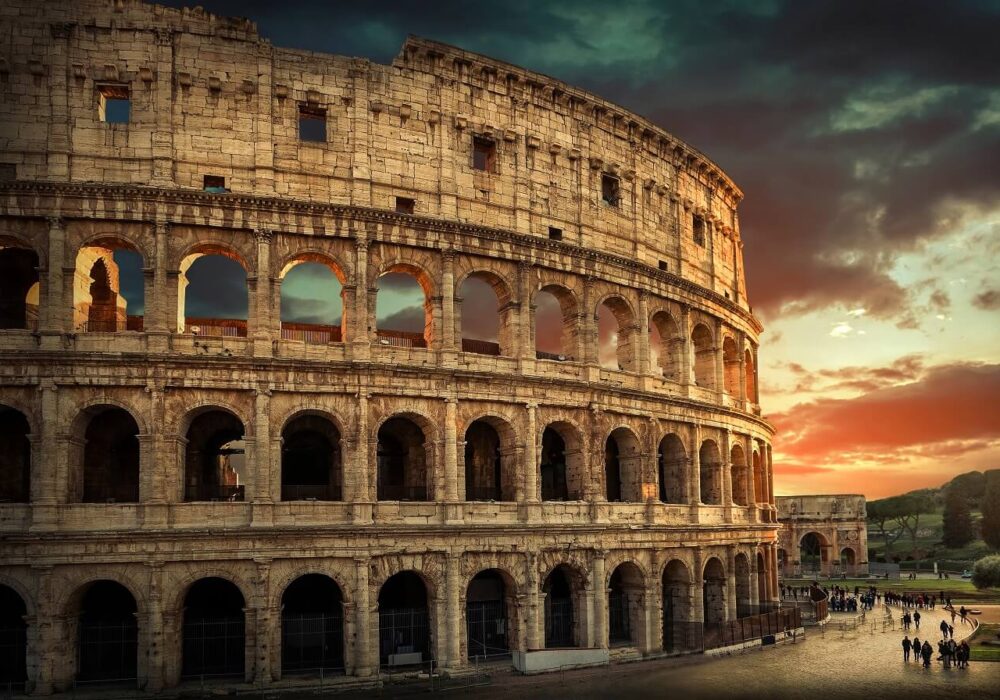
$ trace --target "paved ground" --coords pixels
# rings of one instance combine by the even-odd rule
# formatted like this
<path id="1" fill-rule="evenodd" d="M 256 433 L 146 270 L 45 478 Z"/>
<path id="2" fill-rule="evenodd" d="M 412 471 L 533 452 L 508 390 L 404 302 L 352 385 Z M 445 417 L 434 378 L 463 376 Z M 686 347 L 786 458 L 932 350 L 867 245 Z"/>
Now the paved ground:
<path id="1" fill-rule="evenodd" d="M 841 698 L 864 700 L 904 697 L 909 700 L 935 698 L 970 700 L 1000 697 L 1000 663 L 973 663 L 968 670 L 945 669 L 935 660 L 930 669 L 923 669 L 917 662 L 903 663 L 898 608 L 894 609 L 897 630 L 870 634 L 871 621 L 882 617 L 880 606 L 867 617 L 869 626 L 862 630 L 843 632 L 836 628 L 839 622 L 854 615 L 838 615 L 823 635 L 811 629 L 805 641 L 735 655 L 714 661 L 696 660 L 668 660 L 530 677 L 496 675 L 491 686 L 447 691 L 447 697 L 476 699 L 537 697 L 585 699 L 590 698 L 802 698 L 810 700 Z M 939 636 L 938 625 L 944 614 L 940 610 L 924 612 L 921 626 L 935 646 Z M 374 692 L 355 697 L 380 697 Z M 956 638 L 963 636 L 961 625 L 956 631 Z M 393 694 L 386 688 L 381 697 Z"/>

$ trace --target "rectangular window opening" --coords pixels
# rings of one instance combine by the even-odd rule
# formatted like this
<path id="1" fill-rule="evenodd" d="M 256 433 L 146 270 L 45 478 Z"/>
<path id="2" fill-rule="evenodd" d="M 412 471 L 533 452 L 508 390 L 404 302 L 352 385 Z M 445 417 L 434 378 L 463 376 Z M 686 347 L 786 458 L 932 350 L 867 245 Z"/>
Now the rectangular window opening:
<path id="1" fill-rule="evenodd" d="M 563 233 L 562 229 L 553 226 L 549 226 L 548 229 L 549 237 L 551 240 L 555 240 L 559 241 L 563 239 Z"/>
<path id="2" fill-rule="evenodd" d="M 610 206 L 618 207 L 620 200 L 620 182 L 618 178 L 609 174 L 602 174 L 602 179 L 601 183 L 602 191 L 602 200 Z"/>
<path id="3" fill-rule="evenodd" d="M 699 216 L 694 216 L 693 221 L 693 238 L 695 243 L 701 246 L 705 246 L 705 220 Z"/>
<path id="4" fill-rule="evenodd" d="M 300 140 L 310 142 L 326 142 L 327 138 L 326 127 L 326 109 L 304 105 L 299 105 L 299 136 Z"/>
<path id="5" fill-rule="evenodd" d="M 129 124 L 131 104 L 129 87 L 125 85 L 99 85 L 97 89 L 99 94 L 99 117 L 101 122 L 112 124 Z"/>
<path id="6" fill-rule="evenodd" d="M 412 198 L 396 196 L 395 201 L 395 210 L 397 213 L 408 214 L 414 214 L 415 208 L 415 200 Z"/>
<path id="7" fill-rule="evenodd" d="M 496 164 L 496 143 L 491 139 L 477 136 L 473 138 L 473 168 L 477 170 L 489 172 L 495 172 Z"/>
<path id="8" fill-rule="evenodd" d="M 229 191 L 226 187 L 225 183 L 225 179 L 223 176 L 205 175 L 203 181 L 203 187 L 204 191 L 212 193 L 225 193 Z"/>
<path id="9" fill-rule="evenodd" d="M 668 265 L 667 261 L 661 260 L 660 260 L 658 264 L 659 270 L 664 271 L 668 271 Z"/>

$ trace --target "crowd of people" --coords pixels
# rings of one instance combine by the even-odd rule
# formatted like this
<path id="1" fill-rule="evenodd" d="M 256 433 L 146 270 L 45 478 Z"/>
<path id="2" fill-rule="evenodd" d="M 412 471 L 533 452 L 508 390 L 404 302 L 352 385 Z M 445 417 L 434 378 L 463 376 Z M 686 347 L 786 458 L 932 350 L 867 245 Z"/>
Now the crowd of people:
<path id="1" fill-rule="evenodd" d="M 937 641 L 938 653 L 938 660 L 942 660 L 944 668 L 949 668 L 953 665 L 961 669 L 967 668 L 970 656 L 970 648 L 966 640 L 959 643 L 952 638 Z M 912 641 L 905 634 L 901 643 L 905 662 L 910 662 L 912 653 L 913 660 L 919 662 L 926 668 L 930 667 L 934 651 L 929 640 L 922 641 L 916 636 Z"/>

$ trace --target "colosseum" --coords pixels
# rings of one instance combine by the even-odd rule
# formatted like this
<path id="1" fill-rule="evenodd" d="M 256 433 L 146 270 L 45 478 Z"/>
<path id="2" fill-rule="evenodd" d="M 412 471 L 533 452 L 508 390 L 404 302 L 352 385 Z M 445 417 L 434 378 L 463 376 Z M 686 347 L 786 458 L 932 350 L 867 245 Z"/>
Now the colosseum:
<path id="1" fill-rule="evenodd" d="M 759 324 L 747 302 L 737 208 L 743 193 L 709 158 L 650 122 L 583 90 L 528 70 L 436 42 L 409 37 L 391 64 L 275 47 L 248 21 L 124 0 L 7 1 L 0 13 L 5 44 L 0 60 L 0 662 L 1 681 L 37 695 L 119 682 L 152 694 L 193 680 L 278 685 L 310 672 L 372 678 L 383 668 L 421 663 L 457 673 L 479 657 L 504 656 L 523 669 L 703 651 L 721 643 L 732 623 L 777 612 L 777 521 L 772 489 L 771 426 L 761 418 L 757 395 Z M 335 277 L 341 314 L 336 324 L 286 319 L 281 288 L 306 265 Z M 194 270 L 211 258 L 239 267 L 246 311 L 243 318 L 200 317 Z M 410 279 L 422 293 L 422 331 L 394 329 L 376 313 L 387 277 Z M 494 299 L 495 338 L 466 332 L 481 311 L 464 310 L 468 285 L 484 286 Z M 615 328 L 610 356 L 599 349 L 598 322 L 610 314 Z M 543 309 L 554 309 L 551 334 L 537 322 Z M 123 266 L 136 260 L 132 286 Z"/>

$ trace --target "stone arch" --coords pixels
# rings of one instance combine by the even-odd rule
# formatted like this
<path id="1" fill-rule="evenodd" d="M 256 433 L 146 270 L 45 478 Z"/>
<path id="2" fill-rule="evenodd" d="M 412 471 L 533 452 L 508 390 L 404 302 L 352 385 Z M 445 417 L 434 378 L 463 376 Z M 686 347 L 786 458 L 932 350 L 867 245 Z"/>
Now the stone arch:
<path id="1" fill-rule="evenodd" d="M 131 260 L 131 266 L 141 271 L 151 258 L 140 242 L 136 241 L 126 233 L 117 232 L 112 234 L 100 233 L 88 237 L 77 250 L 73 283 L 73 297 L 74 329 L 79 332 L 116 332 L 126 330 L 143 330 L 143 314 L 129 313 L 128 300 L 122 295 L 120 287 L 120 267 L 114 256 L 117 251 L 135 255 L 139 261 Z M 146 300 L 143 292 L 144 305 Z"/>
<path id="2" fill-rule="evenodd" d="M 142 462 L 139 435 L 143 432 L 137 414 L 124 402 L 104 397 L 88 401 L 82 406 L 71 424 L 69 447 L 69 495 L 71 502 L 105 503 L 110 502 L 138 502 Z"/>
<path id="3" fill-rule="evenodd" d="M 398 257 L 385 262 L 377 271 L 372 281 L 371 287 L 372 307 L 371 326 L 376 329 L 377 343 L 386 345 L 402 347 L 416 347 L 423 348 L 432 347 L 435 341 L 434 298 L 436 288 L 432 277 L 425 266 L 416 261 L 404 261 Z M 379 291 L 378 280 L 387 274 L 405 274 L 414 279 L 423 292 L 424 327 L 422 333 L 378 327 L 378 301 Z"/>
<path id="4" fill-rule="evenodd" d="M 831 545 L 828 537 L 824 534 L 815 530 L 809 530 L 801 535 L 798 540 L 799 561 L 803 574 L 825 572 L 830 562 L 830 553 Z"/>
<path id="5" fill-rule="evenodd" d="M 464 590 L 466 627 L 465 631 L 466 657 L 470 659 L 507 656 L 516 647 L 521 636 L 518 609 L 519 588 L 515 579 L 506 569 L 492 567 L 480 570 L 467 580 Z"/>
<path id="6" fill-rule="evenodd" d="M 409 411 L 390 414 L 377 423 L 374 430 L 376 451 L 375 456 L 377 496 L 378 500 L 392 500 L 426 501 L 433 500 L 434 452 L 433 443 L 435 435 L 432 422 L 421 414 Z"/>
<path id="7" fill-rule="evenodd" d="M 611 431 L 605 441 L 604 457 L 606 498 L 610 502 L 643 502 L 643 480 L 640 440 L 630 428 L 622 426 Z"/>
<path id="8" fill-rule="evenodd" d="M 707 439 L 702 442 L 699 452 L 701 503 L 708 505 L 723 505 L 723 489 L 722 460 L 718 445 L 714 440 Z"/>
<path id="9" fill-rule="evenodd" d="M 716 357 L 713 334 L 707 325 L 703 323 L 696 323 L 691 332 L 691 349 L 693 360 L 691 364 L 693 371 L 693 383 L 706 389 L 715 389 L 715 365 Z"/>
<path id="10" fill-rule="evenodd" d="M 280 645 L 281 671 L 282 675 L 298 672 L 315 674 L 318 669 L 322 669 L 321 673 L 344 670 L 345 624 L 343 588 L 334 578 L 325 573 L 304 573 L 296 577 L 285 586 L 281 593 L 281 626 Z"/>
<path id="11" fill-rule="evenodd" d="M 434 659 L 433 618 L 433 609 L 431 589 L 427 577 L 417 570 L 407 569 L 388 576 L 380 585 L 377 598 L 379 621 L 379 650 L 381 663 L 393 666 L 402 666 L 422 663 L 427 655 Z"/>
<path id="12" fill-rule="evenodd" d="M 246 609 L 248 598 L 239 585 L 227 577 L 215 576 L 202 576 L 187 585 L 182 597 L 182 678 L 199 678 L 203 676 L 222 677 L 245 677 L 247 669 Z"/>
<path id="13" fill-rule="evenodd" d="M 669 433 L 660 440 L 657 453 L 658 466 L 659 496 L 662 503 L 680 504 L 688 502 L 687 488 L 689 464 L 683 441 L 676 433 Z"/>
<path id="14" fill-rule="evenodd" d="M 732 500 L 734 504 L 744 506 L 750 506 L 748 494 L 749 486 L 749 468 L 746 461 L 745 451 L 740 444 L 734 443 L 731 448 L 730 455 L 731 486 L 732 490 Z"/>
<path id="15" fill-rule="evenodd" d="M 646 575 L 642 568 L 634 561 L 625 561 L 612 568 L 606 585 L 609 616 L 608 631 L 608 640 L 609 646 L 623 645 L 628 646 L 637 646 L 645 637 L 645 587 Z"/>
<path id="16" fill-rule="evenodd" d="M 742 552 L 738 552 L 735 556 L 735 565 L 734 572 L 735 584 L 737 617 L 741 618 L 750 616 L 756 613 L 752 606 L 751 599 L 751 569 L 749 560 L 746 554 Z"/>
<path id="17" fill-rule="evenodd" d="M 651 359 L 652 365 L 664 378 L 676 382 L 680 382 L 683 363 L 683 353 L 685 349 L 685 340 L 681 334 L 679 325 L 669 312 L 661 309 L 656 311 L 651 315 L 649 324 L 651 337 L 655 330 L 656 342 L 650 344 L 654 351 L 654 355 Z"/>
<path id="18" fill-rule="evenodd" d="M 757 404 L 759 401 L 757 390 L 757 377 L 756 364 L 754 360 L 754 356 L 749 348 L 744 351 L 745 362 L 746 392 L 746 399 L 752 403 Z"/>
<path id="19" fill-rule="evenodd" d="M 230 245 L 224 242 L 210 241 L 201 241 L 187 247 L 179 258 L 179 272 L 177 280 L 177 333 L 191 333 L 204 336 L 243 337 L 248 336 L 248 319 L 233 318 L 229 319 L 195 317 L 187 314 L 187 287 L 189 283 L 188 272 L 199 259 L 211 256 L 219 256 L 233 261 L 243 268 L 248 317 L 250 300 L 248 280 L 256 273 L 255 269 L 243 255 Z"/>
<path id="20" fill-rule="evenodd" d="M 539 285 L 532 298 L 532 337 L 537 359 L 562 361 L 571 361 L 580 359 L 581 341 L 579 325 L 580 307 L 575 294 L 568 287 L 555 283 Z M 546 299 L 542 298 L 542 294 L 547 295 L 558 305 L 561 316 L 561 324 L 558 335 L 551 333 L 543 333 L 539 327 L 539 305 L 546 305 Z"/>
<path id="21" fill-rule="evenodd" d="M 598 301 L 595 311 L 595 322 L 599 323 L 598 319 L 602 309 L 607 309 L 613 317 L 616 324 L 616 330 L 612 335 L 610 346 L 613 350 L 613 357 L 600 358 L 601 339 L 596 340 L 599 348 L 599 363 L 603 366 L 610 369 L 629 371 L 638 371 L 638 353 L 636 316 L 631 304 L 623 297 L 617 294 L 608 294 Z"/>
<path id="22" fill-rule="evenodd" d="M 706 561 L 703 570 L 702 580 L 703 586 L 703 599 L 706 645 L 708 649 L 713 634 L 721 633 L 721 628 L 726 619 L 726 591 L 727 585 L 725 568 L 720 558 L 712 556 Z"/>
<path id="23" fill-rule="evenodd" d="M 455 314 L 455 336 L 461 339 L 462 351 L 491 355 L 514 356 L 516 346 L 516 306 L 513 302 L 512 286 L 508 280 L 498 273 L 487 269 L 477 268 L 465 272 L 457 281 L 455 288 L 456 293 Z M 494 310 L 496 323 L 496 329 L 473 329 L 470 319 L 480 320 L 477 314 L 466 314 L 465 284 L 471 280 L 478 280 L 489 286 L 496 298 Z"/>
<path id="24" fill-rule="evenodd" d="M 185 441 L 184 462 L 184 501 L 243 501 L 245 497 L 245 488 L 250 479 L 250 467 L 247 463 L 245 449 L 246 423 L 234 410 L 219 404 L 204 404 L 189 411 L 181 422 L 186 427 L 183 437 Z"/>
<path id="25" fill-rule="evenodd" d="M 539 470 L 541 500 L 582 500 L 586 475 L 583 432 L 572 421 L 560 419 L 546 424 L 542 431 Z"/>
<path id="26" fill-rule="evenodd" d="M 338 325 L 314 323 L 286 320 L 282 302 L 284 292 L 278 295 L 278 310 L 281 338 L 287 340 L 300 340 L 307 343 L 322 344 L 334 342 L 343 342 L 347 340 L 345 330 L 350 326 L 347 322 L 351 304 L 347 296 L 348 277 L 340 261 L 329 253 L 312 250 L 299 250 L 288 255 L 280 264 L 280 272 L 275 283 L 281 291 L 288 275 L 299 266 L 303 264 L 314 264 L 321 265 L 329 271 L 340 286 L 341 317 Z"/>
<path id="27" fill-rule="evenodd" d="M 281 436 L 280 468 L 281 476 L 281 501 L 298 500 L 342 501 L 344 462 L 342 432 L 324 411 L 298 411 L 298 412 L 283 425 Z"/>
<path id="28" fill-rule="evenodd" d="M 31 486 L 32 444 L 31 439 L 32 431 L 28 416 L 20 410 L 6 404 L 0 404 L 0 503 L 26 503 L 30 500 Z"/>
<path id="29" fill-rule="evenodd" d="M 542 592 L 544 600 L 544 648 L 573 647 L 583 646 L 586 642 L 583 622 L 586 608 L 586 579 L 573 565 L 566 563 L 558 563 L 542 578 Z"/>
<path id="30" fill-rule="evenodd" d="M 40 286 L 42 282 L 38 271 L 41 267 L 41 256 L 31 243 L 19 237 L 0 234 L 0 329 L 37 329 L 39 320 Z"/>
<path id="31" fill-rule="evenodd" d="M 724 389 L 727 394 L 732 397 L 743 398 L 740 394 L 740 356 L 735 339 L 731 336 L 724 336 L 723 345 L 724 383 Z"/>
<path id="32" fill-rule="evenodd" d="M 857 574 L 857 554 L 855 548 L 850 546 L 842 547 L 840 554 L 840 565 L 843 572 L 850 576 Z"/>
<path id="33" fill-rule="evenodd" d="M 0 687 L 18 688 L 24 686 L 28 680 L 27 656 L 28 644 L 28 624 L 26 619 L 29 615 L 28 604 L 24 596 L 14 588 L 3 583 L 0 578 L 0 649 L 4 650 L 0 658 Z"/>
<path id="34" fill-rule="evenodd" d="M 485 414 L 469 422 L 464 432 L 464 472 L 465 500 L 515 501 L 518 485 L 518 470 L 517 466 L 518 446 L 515 430 L 507 420 L 495 415 Z"/>
<path id="35" fill-rule="evenodd" d="M 79 585 L 67 598 L 64 605 L 67 638 L 76 640 L 75 680 L 89 682 L 107 682 L 137 679 L 138 673 L 138 630 L 139 597 L 125 584 L 112 578 L 98 577 Z"/>
<path id="36" fill-rule="evenodd" d="M 661 591 L 662 595 L 661 620 L 662 648 L 666 653 L 676 653 L 694 648 L 698 642 L 696 634 L 692 607 L 693 595 L 693 584 L 689 567 L 683 560 L 674 558 L 668 561 L 661 574 Z"/>

